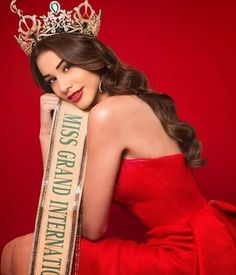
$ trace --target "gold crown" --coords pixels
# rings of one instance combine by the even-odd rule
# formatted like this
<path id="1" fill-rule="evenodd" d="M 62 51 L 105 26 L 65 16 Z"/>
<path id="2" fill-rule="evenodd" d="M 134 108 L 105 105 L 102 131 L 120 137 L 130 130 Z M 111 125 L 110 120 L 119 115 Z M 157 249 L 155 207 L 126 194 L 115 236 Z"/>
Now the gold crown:
<path id="1" fill-rule="evenodd" d="M 17 41 L 25 53 L 29 56 L 32 51 L 32 49 L 37 43 L 39 41 L 46 37 L 59 33 L 64 32 L 71 33 L 75 32 L 92 36 L 97 36 L 99 32 L 101 20 L 101 9 L 97 15 L 87 0 L 82 3 L 71 11 L 61 10 L 60 5 L 57 1 L 52 1 L 50 4 L 50 10 L 47 15 L 37 17 L 36 15 L 23 15 L 23 11 L 16 7 L 16 0 L 12 0 L 10 6 L 12 12 L 17 13 L 20 18 L 18 31 L 19 35 L 15 37 Z M 84 7 L 84 12 L 82 15 L 81 10 Z"/>

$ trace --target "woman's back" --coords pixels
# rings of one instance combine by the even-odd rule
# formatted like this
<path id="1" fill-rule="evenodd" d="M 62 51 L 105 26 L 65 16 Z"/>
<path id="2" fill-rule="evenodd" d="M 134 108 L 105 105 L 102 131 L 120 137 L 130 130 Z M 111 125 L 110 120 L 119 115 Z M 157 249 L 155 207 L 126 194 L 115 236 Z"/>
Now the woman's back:
<path id="1" fill-rule="evenodd" d="M 133 212 L 138 219 L 143 223 L 148 231 L 157 227 L 164 226 L 185 221 L 189 218 L 191 214 L 197 211 L 206 205 L 206 201 L 200 193 L 197 187 L 191 168 L 186 165 L 183 153 L 178 153 L 155 158 L 147 158 L 125 159 L 122 160 L 117 180 L 114 199 Z"/>
<path id="2" fill-rule="evenodd" d="M 114 141 L 116 144 L 121 142 L 124 149 L 122 158 L 129 158 L 156 157 L 168 154 L 179 153 L 180 149 L 175 141 L 169 137 L 163 128 L 159 120 L 149 105 L 135 95 L 124 95 L 122 96 L 113 96 L 97 104 L 91 112 L 95 111 L 96 115 L 99 113 L 104 113 L 104 115 L 112 115 L 111 123 L 116 123 L 120 132 L 122 132 L 122 138 Z M 106 127 L 110 127 L 109 123 Z"/>

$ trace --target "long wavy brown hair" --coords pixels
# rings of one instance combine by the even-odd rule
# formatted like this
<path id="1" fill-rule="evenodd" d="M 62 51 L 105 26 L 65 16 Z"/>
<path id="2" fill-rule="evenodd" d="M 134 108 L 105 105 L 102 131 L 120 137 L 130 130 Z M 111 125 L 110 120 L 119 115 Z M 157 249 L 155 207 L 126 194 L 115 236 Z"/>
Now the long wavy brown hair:
<path id="1" fill-rule="evenodd" d="M 102 77 L 102 90 L 107 91 L 110 96 L 121 95 L 136 95 L 148 104 L 152 109 L 160 121 L 167 134 L 178 143 L 181 150 L 184 154 L 186 162 L 190 167 L 198 167 L 203 165 L 205 161 L 200 158 L 201 152 L 201 144 L 196 137 L 195 130 L 187 123 L 180 120 L 177 116 L 174 102 L 171 97 L 165 94 L 152 91 L 149 87 L 147 79 L 145 75 L 139 71 L 124 64 L 119 60 L 114 52 L 100 41 L 93 37 L 83 35 L 63 33 L 48 37 L 40 41 L 33 49 L 31 56 L 31 65 L 33 77 L 37 84 L 46 92 L 53 92 L 51 88 L 44 80 L 37 66 L 37 58 L 43 51 L 52 50 L 61 58 L 70 64 L 75 65 L 83 69 L 97 73 Z"/>

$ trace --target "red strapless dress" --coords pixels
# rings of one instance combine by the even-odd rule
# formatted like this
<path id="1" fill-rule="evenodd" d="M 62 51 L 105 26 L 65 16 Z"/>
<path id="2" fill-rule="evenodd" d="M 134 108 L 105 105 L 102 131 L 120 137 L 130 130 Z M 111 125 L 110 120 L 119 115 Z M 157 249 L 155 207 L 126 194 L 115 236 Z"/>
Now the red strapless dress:
<path id="1" fill-rule="evenodd" d="M 74 274 L 87 275 L 187 275 L 236 275 L 236 208 L 230 204 L 218 201 L 207 202 L 197 188 L 191 169 L 185 165 L 184 155 L 176 154 L 157 158 L 122 160 L 114 194 L 114 201 L 119 203 L 139 219 L 146 228 L 147 241 L 143 243 L 115 238 L 106 238 L 94 242 L 81 238 L 80 249 L 79 270 L 77 270 L 77 259 L 75 258 Z"/>

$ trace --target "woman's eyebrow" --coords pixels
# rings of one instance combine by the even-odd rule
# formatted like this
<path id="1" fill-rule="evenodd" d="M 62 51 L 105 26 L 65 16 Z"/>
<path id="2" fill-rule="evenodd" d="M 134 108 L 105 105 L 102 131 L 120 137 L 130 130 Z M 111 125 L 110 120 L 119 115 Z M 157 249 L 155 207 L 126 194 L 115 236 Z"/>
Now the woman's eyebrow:
<path id="1" fill-rule="evenodd" d="M 58 64 L 56 67 L 56 69 L 58 69 L 64 61 L 63 58 Z"/>
<path id="2" fill-rule="evenodd" d="M 56 67 L 56 69 L 59 69 L 62 64 L 65 60 L 61 59 L 63 60 L 60 60 L 60 61 Z M 43 78 L 49 77 L 51 75 L 48 74 L 46 75 L 44 75 Z"/>

